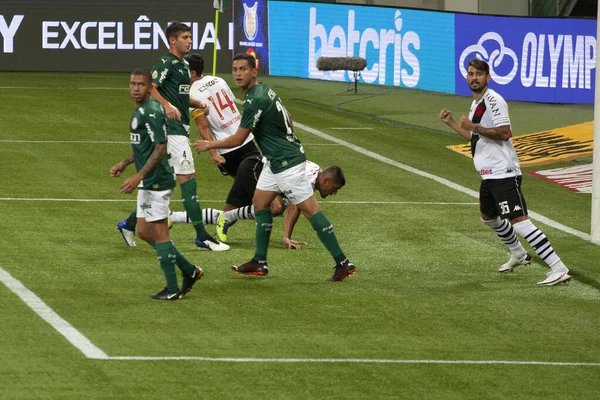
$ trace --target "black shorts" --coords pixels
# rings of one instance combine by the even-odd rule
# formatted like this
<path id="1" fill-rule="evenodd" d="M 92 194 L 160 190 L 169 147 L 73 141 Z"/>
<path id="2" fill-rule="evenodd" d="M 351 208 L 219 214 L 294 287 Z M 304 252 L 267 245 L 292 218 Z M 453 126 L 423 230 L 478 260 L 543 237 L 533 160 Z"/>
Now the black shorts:
<path id="1" fill-rule="evenodd" d="M 262 155 L 253 141 L 250 141 L 245 145 L 231 152 L 222 155 L 226 160 L 225 164 L 218 167 L 223 175 L 229 175 L 235 178 L 242 162 L 243 161 L 248 158 L 252 158 L 259 161 L 262 159 Z"/>
<path id="2" fill-rule="evenodd" d="M 525 199 L 521 191 L 522 176 L 500 179 L 494 179 L 482 180 L 480 187 L 479 201 L 480 203 L 480 212 L 489 217 L 494 218 L 498 216 L 503 219 L 507 219 L 511 220 L 515 218 L 527 215 L 527 209 Z"/>
<path id="3" fill-rule="evenodd" d="M 263 168 L 263 164 L 261 159 L 257 159 L 253 157 L 248 157 L 239 164 L 234 181 L 227 198 L 226 203 L 233 205 L 239 208 L 245 206 L 252 205 L 252 200 L 259 176 Z"/>

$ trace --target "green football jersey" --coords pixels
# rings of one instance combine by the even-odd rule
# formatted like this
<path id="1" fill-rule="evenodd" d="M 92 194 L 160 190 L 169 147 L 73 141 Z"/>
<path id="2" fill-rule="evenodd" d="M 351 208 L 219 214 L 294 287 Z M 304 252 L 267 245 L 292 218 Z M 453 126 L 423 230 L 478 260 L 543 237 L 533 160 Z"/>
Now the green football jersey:
<path id="1" fill-rule="evenodd" d="M 155 100 L 151 98 L 139 107 L 135 108 L 132 115 L 130 126 L 131 130 L 130 135 L 136 171 L 138 171 L 143 168 L 153 152 L 156 144 L 167 143 L 165 122 L 166 117 L 162 106 Z M 149 172 L 142 181 L 141 189 L 161 191 L 174 188 L 175 184 L 174 171 L 168 160 L 169 156 L 167 153 L 153 171 Z"/>
<path id="2" fill-rule="evenodd" d="M 170 53 L 168 53 L 155 61 L 152 70 L 152 75 L 153 83 L 158 85 L 158 90 L 161 95 L 180 111 L 181 115 L 181 121 L 166 119 L 167 131 L 169 135 L 182 135 L 189 136 L 189 98 L 190 78 L 189 65 L 186 60 L 182 60 Z"/>
<path id="3" fill-rule="evenodd" d="M 254 84 L 246 94 L 243 106 L 243 114 L 240 127 L 251 129 L 256 141 L 262 152 L 269 162 L 273 173 L 278 173 L 304 162 L 306 158 L 302 145 L 293 132 L 289 115 L 280 98 L 274 91 L 264 84 Z"/>

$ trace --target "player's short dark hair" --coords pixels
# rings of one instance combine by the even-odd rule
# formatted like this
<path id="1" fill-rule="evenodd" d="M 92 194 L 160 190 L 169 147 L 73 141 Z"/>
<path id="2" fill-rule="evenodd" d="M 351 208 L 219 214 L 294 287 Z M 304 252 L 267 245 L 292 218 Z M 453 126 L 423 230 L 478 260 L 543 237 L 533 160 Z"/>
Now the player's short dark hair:
<path id="1" fill-rule="evenodd" d="M 176 39 L 178 38 L 181 33 L 186 32 L 191 32 L 191 28 L 189 26 L 178 21 L 173 21 L 165 30 L 165 35 L 168 39 L 172 37 Z"/>
<path id="2" fill-rule="evenodd" d="M 204 61 L 202 56 L 196 53 L 190 53 L 183 58 L 189 63 L 189 67 L 190 71 L 195 71 L 197 76 L 199 76 L 203 74 L 204 68 Z"/>
<path id="3" fill-rule="evenodd" d="M 152 83 L 152 78 L 150 70 L 145 68 L 136 68 L 131 72 L 131 76 L 144 76 L 145 80 L 150 84 Z"/>
<path id="4" fill-rule="evenodd" d="M 256 61 L 255 57 L 250 54 L 244 53 L 240 53 L 233 58 L 233 61 L 240 60 L 246 60 L 251 68 L 254 69 L 256 68 Z"/>
<path id="5" fill-rule="evenodd" d="M 468 65 L 473 67 L 478 70 L 483 71 L 488 75 L 489 75 L 489 66 L 487 62 L 476 58 L 469 60 Z"/>
<path id="6" fill-rule="evenodd" d="M 346 182 L 344 173 L 343 172 L 341 168 L 337 166 L 329 166 L 323 171 L 326 175 L 332 179 L 335 184 L 340 184 L 338 185 L 344 186 Z"/>

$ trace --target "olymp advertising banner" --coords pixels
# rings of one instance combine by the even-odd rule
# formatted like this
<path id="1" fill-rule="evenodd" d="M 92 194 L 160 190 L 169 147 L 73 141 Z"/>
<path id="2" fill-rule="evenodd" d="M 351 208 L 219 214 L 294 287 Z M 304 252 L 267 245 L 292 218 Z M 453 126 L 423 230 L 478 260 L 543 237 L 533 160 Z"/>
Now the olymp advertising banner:
<path id="1" fill-rule="evenodd" d="M 594 104 L 596 48 L 596 21 L 576 19 L 495 17 L 457 14 L 455 17 L 456 77 L 456 94 L 471 95 L 469 88 L 465 82 L 467 61 L 472 58 L 479 58 L 488 62 L 493 83 L 489 85 L 499 92 L 505 99 L 537 102 Z"/>
<path id="2" fill-rule="evenodd" d="M 234 4 L 234 30 L 235 34 L 234 49 L 234 54 L 243 53 L 252 54 L 257 60 L 257 65 L 261 75 L 269 75 L 269 12 L 267 0 L 236 0 Z"/>
<path id="3" fill-rule="evenodd" d="M 169 23 L 177 20 L 188 24 L 192 29 L 192 51 L 200 53 L 205 59 L 208 66 L 212 65 L 215 38 L 213 1 L 178 0 L 170 2 L 160 2 L 156 0 L 126 0 L 119 2 L 97 2 L 63 1 L 31 2 L 3 0 L 0 10 L 0 70 L 25 71 L 130 71 L 136 67 L 150 67 L 155 59 L 169 50 L 163 31 Z M 230 71 L 233 45 L 233 27 L 230 7 L 220 16 L 218 42 L 218 71 Z"/>

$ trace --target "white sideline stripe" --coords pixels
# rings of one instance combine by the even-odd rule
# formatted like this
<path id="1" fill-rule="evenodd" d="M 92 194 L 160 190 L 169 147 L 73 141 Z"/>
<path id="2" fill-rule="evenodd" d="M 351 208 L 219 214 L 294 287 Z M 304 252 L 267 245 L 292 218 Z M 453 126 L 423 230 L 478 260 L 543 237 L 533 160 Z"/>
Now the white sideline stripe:
<path id="1" fill-rule="evenodd" d="M 479 197 L 478 192 L 472 190 L 440 177 L 397 162 L 388 158 L 327 134 L 305 125 L 298 122 L 294 122 L 294 126 L 296 126 L 307 132 L 322 138 L 342 145 L 357 152 L 385 163 L 426 178 L 431 179 L 446 186 L 475 198 Z M 591 235 L 571 228 L 535 212 L 529 209 L 529 216 L 545 224 L 554 228 L 573 235 L 587 241 L 591 241 Z"/>
<path id="2" fill-rule="evenodd" d="M 56 140 L 0 140 L 1 143 L 30 143 L 43 144 L 66 143 L 89 144 L 132 144 L 128 141 L 78 141 Z M 303 143 L 304 146 L 340 146 L 339 144 L 333 143 Z"/>
<path id="3" fill-rule="evenodd" d="M 366 127 L 331 127 L 328 129 L 335 130 L 371 130 L 374 128 Z"/>
<path id="4" fill-rule="evenodd" d="M 402 204 L 411 205 L 476 205 L 479 203 L 459 202 L 432 202 L 396 201 L 398 202 L 390 201 L 329 201 L 325 200 L 320 203 L 325 204 L 383 204 L 398 205 Z M 66 202 L 132 202 L 137 200 L 135 199 L 70 199 L 48 198 L 0 198 L 0 201 L 43 201 Z M 221 202 L 225 200 L 218 200 L 200 199 L 200 202 Z"/>
<path id="5" fill-rule="evenodd" d="M 62 318 L 48 306 L 36 295 L 28 289 L 18 280 L 13 277 L 0 266 L 0 281 L 11 291 L 19 297 L 37 314 L 61 334 L 74 346 L 82 352 L 87 358 L 102 359 L 109 359 L 108 355 L 93 344 L 75 328 Z"/>
<path id="6" fill-rule="evenodd" d="M 50 140 L 46 141 L 42 140 L 0 140 L 0 142 L 7 143 L 51 143 L 49 144 L 58 143 L 69 143 L 92 144 L 131 144 L 131 142 L 115 141 L 77 141 L 55 140 Z"/>
<path id="7" fill-rule="evenodd" d="M 15 86 L 0 86 L 0 89 L 25 89 L 48 90 L 128 90 L 128 87 L 37 87 Z"/>
<path id="8" fill-rule="evenodd" d="M 338 359 L 284 358 L 222 358 L 200 357 L 185 356 L 177 357 L 154 357 L 132 356 L 114 356 L 107 358 L 110 360 L 137 360 L 141 361 L 154 360 L 172 360 L 225 362 L 248 363 L 367 363 L 390 364 L 461 364 L 524 365 L 563 366 L 600 366 L 600 363 L 570 362 L 521 361 L 499 360 L 414 360 L 392 359 Z"/>

